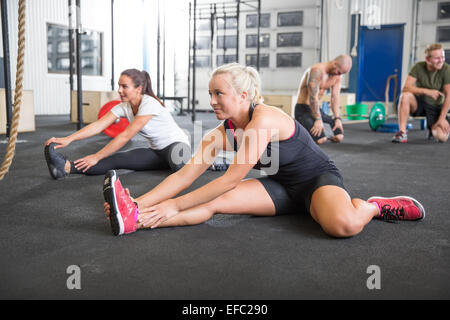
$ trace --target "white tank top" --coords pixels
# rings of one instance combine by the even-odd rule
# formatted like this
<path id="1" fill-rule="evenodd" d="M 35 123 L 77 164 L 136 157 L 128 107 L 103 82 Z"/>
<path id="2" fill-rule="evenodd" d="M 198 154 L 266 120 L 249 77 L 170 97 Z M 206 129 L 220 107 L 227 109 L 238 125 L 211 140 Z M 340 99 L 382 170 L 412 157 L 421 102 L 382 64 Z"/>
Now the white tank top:
<path id="1" fill-rule="evenodd" d="M 133 114 L 131 106 L 128 102 L 121 103 L 110 110 L 118 117 L 127 118 L 130 123 L 138 116 L 148 115 L 152 115 L 152 117 L 140 131 L 139 133 L 148 140 L 150 148 L 160 150 L 175 142 L 182 142 L 188 144 L 190 147 L 189 136 L 178 126 L 167 108 L 163 106 L 154 98 L 148 95 L 143 95 L 142 102 L 135 117 Z"/>

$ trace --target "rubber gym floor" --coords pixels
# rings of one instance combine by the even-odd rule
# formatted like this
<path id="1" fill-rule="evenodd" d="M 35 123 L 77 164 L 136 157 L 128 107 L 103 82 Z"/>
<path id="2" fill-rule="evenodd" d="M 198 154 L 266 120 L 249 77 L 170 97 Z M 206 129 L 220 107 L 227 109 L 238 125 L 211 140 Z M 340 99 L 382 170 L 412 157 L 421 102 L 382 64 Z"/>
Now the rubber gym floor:
<path id="1" fill-rule="evenodd" d="M 450 143 L 442 144 L 427 140 L 425 131 L 420 130 L 418 121 L 412 121 L 408 144 L 398 145 L 390 143 L 391 133 L 378 133 L 371 131 L 367 123 L 345 124 L 345 138 L 342 144 L 326 144 L 322 147 L 343 173 L 346 187 L 352 197 L 409 195 L 422 202 L 426 210 L 426 218 L 419 222 L 388 223 L 374 220 L 357 236 L 345 239 L 337 239 L 327 236 L 308 214 L 300 212 L 278 217 L 256 217 L 236 215 L 216 215 L 209 221 L 198 226 L 144 230 L 127 236 L 113 237 L 103 211 L 102 176 L 72 176 L 56 181 L 50 177 L 43 154 L 45 140 L 53 136 L 66 136 L 75 130 L 75 124 L 70 123 L 68 116 L 37 116 L 35 133 L 20 133 L 14 160 L 9 172 L 0 184 L 0 299 L 238 299 L 274 300 L 313 299 L 450 299 L 450 256 L 449 175 Z M 167 176 L 168 171 L 138 172 L 119 170 L 120 179 L 133 195 L 139 195 L 151 189 Z M 111 140 L 106 135 L 100 135 L 84 141 L 75 142 L 62 152 L 72 159 L 95 152 Z M 199 113 L 196 118 L 202 121 L 203 131 L 213 127 L 219 123 L 212 113 Z M 206 172 L 188 190 L 192 190 L 221 175 L 216 172 Z M 73 279 L 69 266 L 78 266 L 80 289 L 70 290 L 67 285 Z M 176 116 L 176 122 L 192 133 L 193 126 L 189 116 Z M 125 148 L 143 145 L 143 140 L 134 139 Z M 3 134 L 0 146 L 2 157 L 7 149 Z M 370 284 L 379 285 L 375 290 Z"/>

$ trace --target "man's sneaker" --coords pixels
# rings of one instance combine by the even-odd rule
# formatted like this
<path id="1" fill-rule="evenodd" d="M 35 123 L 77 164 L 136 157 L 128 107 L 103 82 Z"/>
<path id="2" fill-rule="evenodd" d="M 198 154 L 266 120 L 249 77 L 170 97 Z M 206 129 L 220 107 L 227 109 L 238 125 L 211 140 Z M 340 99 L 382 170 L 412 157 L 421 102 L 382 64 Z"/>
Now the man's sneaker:
<path id="1" fill-rule="evenodd" d="M 406 133 L 402 131 L 398 131 L 394 136 L 392 139 L 392 142 L 395 143 L 407 143 L 408 139 L 407 135 Z"/>
<path id="2" fill-rule="evenodd" d="M 116 170 L 109 170 L 105 176 L 103 188 L 104 199 L 110 206 L 110 221 L 113 235 L 121 235 L 135 232 L 137 228 L 138 209 L 136 204 L 125 191 L 120 182 L 115 171 Z"/>
<path id="3" fill-rule="evenodd" d="M 396 197 L 389 198 L 377 197 L 372 197 L 367 200 L 370 203 L 375 203 L 379 206 L 380 214 L 377 218 L 382 219 L 386 221 L 391 222 L 398 220 L 419 220 L 425 218 L 425 210 L 423 206 L 418 201 L 413 198 L 405 196 L 400 196 Z"/>
<path id="4" fill-rule="evenodd" d="M 67 159 L 62 155 L 58 153 L 54 150 L 55 143 L 52 143 L 47 146 L 45 146 L 44 153 L 48 168 L 51 176 L 55 179 L 60 179 L 65 177 L 69 174 L 65 172 L 65 166 Z"/>

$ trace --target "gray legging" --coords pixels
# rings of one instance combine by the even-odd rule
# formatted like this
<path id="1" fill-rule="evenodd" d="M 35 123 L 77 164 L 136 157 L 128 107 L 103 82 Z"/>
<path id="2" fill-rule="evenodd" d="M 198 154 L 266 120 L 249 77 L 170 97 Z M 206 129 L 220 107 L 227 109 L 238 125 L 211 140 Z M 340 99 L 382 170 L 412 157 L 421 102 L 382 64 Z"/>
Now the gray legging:
<path id="1" fill-rule="evenodd" d="M 73 173 L 91 175 L 101 175 L 113 169 L 126 169 L 138 171 L 151 170 L 170 169 L 174 172 L 182 168 L 191 158 L 191 150 L 188 144 L 180 142 L 176 142 L 160 150 L 154 150 L 150 148 L 138 148 L 122 152 L 118 152 L 108 157 L 101 160 L 94 166 L 83 172 L 75 168 L 73 161 L 71 161 L 71 174 Z"/>

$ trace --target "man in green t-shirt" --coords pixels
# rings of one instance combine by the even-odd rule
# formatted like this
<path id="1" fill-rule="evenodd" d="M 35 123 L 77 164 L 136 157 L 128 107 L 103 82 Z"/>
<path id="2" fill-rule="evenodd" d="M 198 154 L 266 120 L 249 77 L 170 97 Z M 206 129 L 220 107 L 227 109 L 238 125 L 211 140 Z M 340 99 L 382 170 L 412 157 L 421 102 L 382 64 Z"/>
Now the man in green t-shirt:
<path id="1" fill-rule="evenodd" d="M 450 107 L 450 66 L 445 61 L 445 55 L 442 45 L 438 44 L 433 44 L 428 46 L 425 52 L 426 59 L 414 65 L 409 74 L 404 85 L 398 108 L 399 131 L 393 137 L 392 142 L 399 143 L 407 143 L 406 127 L 409 116 L 425 116 L 427 121 L 427 127 L 434 138 L 441 142 L 447 142 L 450 130 L 450 120 L 447 114 Z"/>

